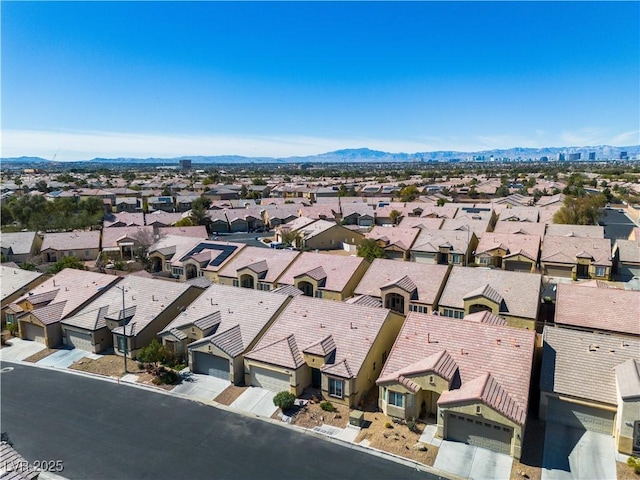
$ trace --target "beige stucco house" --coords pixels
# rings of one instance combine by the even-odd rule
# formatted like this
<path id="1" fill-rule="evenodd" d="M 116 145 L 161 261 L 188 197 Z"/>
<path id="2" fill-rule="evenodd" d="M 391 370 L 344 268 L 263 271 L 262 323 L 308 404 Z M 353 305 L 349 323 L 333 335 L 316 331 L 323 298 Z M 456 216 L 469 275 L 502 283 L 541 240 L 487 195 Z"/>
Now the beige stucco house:
<path id="1" fill-rule="evenodd" d="M 471 253 L 476 247 L 478 243 L 478 239 L 471 229 L 466 231 L 454 230 L 450 231 L 442 230 L 418 229 L 419 233 L 410 251 L 411 260 L 420 263 L 446 265 L 467 265 L 472 259 Z"/>
<path id="2" fill-rule="evenodd" d="M 295 260 L 299 253 L 295 251 L 281 250 L 247 246 L 227 262 L 224 267 L 220 269 L 217 275 L 219 284 L 253 289 L 269 291 L 277 287 L 277 281 L 283 273 Z"/>
<path id="3" fill-rule="evenodd" d="M 46 233 L 42 242 L 41 251 L 42 262 L 56 262 L 67 256 L 73 256 L 83 261 L 96 260 L 100 252 L 100 231 L 73 231 L 75 232 L 53 233 Z"/>
<path id="4" fill-rule="evenodd" d="M 2 318 L 2 326 L 6 323 L 10 324 L 14 322 L 14 314 L 10 313 L 7 318 L 7 310 L 5 308 L 27 292 L 46 280 L 48 277 L 39 272 L 31 271 L 0 265 L 0 294 Z"/>
<path id="5" fill-rule="evenodd" d="M 245 355 L 245 383 L 278 392 L 285 390 L 300 396 L 307 386 L 320 389 L 324 398 L 333 402 L 357 407 L 373 386 L 402 324 L 402 317 L 386 309 L 356 305 L 297 296 L 289 304 L 252 350 Z"/>
<path id="6" fill-rule="evenodd" d="M 589 278 L 594 279 L 609 280 L 613 271 L 611 239 L 568 236 L 550 236 L 548 231 L 544 238 L 541 250 L 540 262 L 542 270 L 545 275 L 571 278 L 575 280 Z"/>
<path id="7" fill-rule="evenodd" d="M 379 389 L 379 406 L 386 415 L 406 419 L 419 418 L 437 424 L 437 437 L 459 441 L 508 454 L 520 459 L 528 408 L 529 390 L 535 346 L 535 332 L 504 326 L 503 320 L 488 312 L 479 312 L 468 316 L 461 320 L 412 312 L 408 316 L 377 382 Z"/>
<path id="8" fill-rule="evenodd" d="M 531 235 L 488 232 L 483 235 L 478 244 L 475 250 L 475 264 L 483 266 L 489 266 L 511 271 L 530 272 L 536 271 L 540 254 L 540 249 L 541 237 Z"/>
<path id="9" fill-rule="evenodd" d="M 3 232 L 0 238 L 1 253 L 4 258 L 3 261 L 19 263 L 25 263 L 40 253 L 42 242 L 42 238 L 35 232 L 13 232 L 5 233 Z"/>

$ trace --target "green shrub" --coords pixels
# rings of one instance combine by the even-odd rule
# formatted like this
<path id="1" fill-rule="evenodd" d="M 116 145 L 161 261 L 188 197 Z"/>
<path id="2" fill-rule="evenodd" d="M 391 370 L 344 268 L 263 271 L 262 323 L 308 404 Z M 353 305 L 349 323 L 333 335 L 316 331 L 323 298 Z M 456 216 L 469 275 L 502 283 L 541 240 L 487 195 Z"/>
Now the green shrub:
<path id="1" fill-rule="evenodd" d="M 296 399 L 295 395 L 287 391 L 282 391 L 277 393 L 273 399 L 273 402 L 275 406 L 279 407 L 282 411 L 286 411 L 291 409 L 294 405 Z"/>
<path id="2" fill-rule="evenodd" d="M 334 412 L 337 410 L 335 406 L 329 401 L 324 401 L 320 403 L 320 408 L 325 411 L 330 412 Z"/>
<path id="3" fill-rule="evenodd" d="M 633 469 L 636 474 L 640 474 L 640 458 L 634 456 L 630 456 L 627 461 L 627 465 Z"/>
<path id="4" fill-rule="evenodd" d="M 17 336 L 19 332 L 19 327 L 18 323 L 14 322 L 15 323 L 8 324 L 7 327 L 12 336 L 17 337 Z"/>
<path id="5" fill-rule="evenodd" d="M 415 433 L 419 433 L 419 430 L 418 425 L 414 417 L 411 419 L 407 421 L 407 426 L 410 431 Z"/>
<path id="6" fill-rule="evenodd" d="M 390 429 L 394 428 L 393 427 L 393 426 L 390 422 L 386 422 L 385 424 L 385 428 Z"/>

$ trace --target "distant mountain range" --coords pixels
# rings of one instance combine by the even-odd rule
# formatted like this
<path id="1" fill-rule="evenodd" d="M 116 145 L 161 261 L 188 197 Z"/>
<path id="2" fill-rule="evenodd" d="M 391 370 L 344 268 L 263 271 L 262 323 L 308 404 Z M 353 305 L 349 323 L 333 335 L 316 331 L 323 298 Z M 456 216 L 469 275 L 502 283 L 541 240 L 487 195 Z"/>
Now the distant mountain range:
<path id="1" fill-rule="evenodd" d="M 608 160 L 619 159 L 621 152 L 625 152 L 630 159 L 640 159 L 640 145 L 621 147 L 602 145 L 601 146 L 525 148 L 498 149 L 474 152 L 442 151 L 407 153 L 393 153 L 373 150 L 366 148 L 346 149 L 309 156 L 299 156 L 278 158 L 274 157 L 249 157 L 234 155 L 208 156 L 188 156 L 169 158 L 96 158 L 78 161 L 99 164 L 178 164 L 179 160 L 190 159 L 195 164 L 205 164 L 209 163 L 222 164 L 267 163 L 335 163 L 396 162 L 463 161 L 477 159 L 487 161 L 504 159 L 519 160 L 540 159 L 545 156 L 550 160 L 556 160 L 560 154 L 564 154 L 567 161 L 570 154 L 581 154 L 581 160 L 588 161 L 590 153 L 594 153 L 597 160 Z M 52 163 L 41 157 L 24 157 L 0 158 L 0 162 L 15 163 Z"/>

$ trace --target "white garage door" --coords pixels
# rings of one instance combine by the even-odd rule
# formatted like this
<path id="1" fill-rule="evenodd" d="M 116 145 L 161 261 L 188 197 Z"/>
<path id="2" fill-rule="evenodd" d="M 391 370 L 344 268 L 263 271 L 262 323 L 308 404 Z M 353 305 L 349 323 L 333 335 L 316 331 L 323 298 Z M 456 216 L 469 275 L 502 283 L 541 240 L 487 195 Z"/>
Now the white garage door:
<path id="1" fill-rule="evenodd" d="M 511 450 L 511 442 L 513 435 L 513 429 L 496 423 L 486 421 L 485 419 L 450 413 L 447 416 L 447 439 L 463 442 L 471 445 L 495 451 L 509 455 Z"/>
<path id="2" fill-rule="evenodd" d="M 35 341 L 46 345 L 44 327 L 29 323 L 21 323 L 21 327 L 24 339 L 29 340 Z"/>
<path id="3" fill-rule="evenodd" d="M 194 351 L 194 372 L 208 375 L 225 380 L 229 380 L 230 374 L 230 363 L 228 359 L 203 352 Z"/>
<path id="4" fill-rule="evenodd" d="M 547 421 L 558 423 L 572 427 L 609 435 L 613 435 L 614 412 L 607 411 L 596 408 L 572 403 L 560 400 L 556 398 L 550 398 L 547 411 Z"/>
<path id="5" fill-rule="evenodd" d="M 264 388 L 274 392 L 286 391 L 290 391 L 290 375 L 252 366 L 251 369 L 251 385 Z"/>
<path id="6" fill-rule="evenodd" d="M 66 330 L 66 341 L 67 345 L 84 351 L 93 352 L 94 350 L 90 334 L 88 334 L 72 331 Z"/>

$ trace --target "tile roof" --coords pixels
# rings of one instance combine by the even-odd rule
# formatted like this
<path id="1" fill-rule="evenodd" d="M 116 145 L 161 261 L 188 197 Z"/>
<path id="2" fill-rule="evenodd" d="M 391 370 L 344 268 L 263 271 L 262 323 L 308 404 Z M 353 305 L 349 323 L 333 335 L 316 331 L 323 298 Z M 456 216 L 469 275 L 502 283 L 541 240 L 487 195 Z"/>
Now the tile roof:
<path id="1" fill-rule="evenodd" d="M 468 228 L 479 238 L 490 229 L 490 219 L 475 220 L 464 217 L 463 218 L 445 219 L 440 229 L 444 231 L 457 231 L 466 232 Z"/>
<path id="2" fill-rule="evenodd" d="M 90 303 L 73 317 L 63 320 L 63 324 L 91 330 L 96 330 L 106 326 L 105 318 L 121 319 L 123 315 L 122 311 L 123 301 L 121 288 L 124 288 L 125 318 L 132 317 L 127 325 L 126 332 L 128 336 L 138 334 L 151 323 L 192 287 L 188 284 L 175 282 L 167 282 L 160 280 L 129 275 L 122 278 L 117 288 L 109 288 L 101 296 Z M 122 327 L 117 327 L 113 332 L 122 334 Z M 178 314 L 177 309 L 172 314 Z"/>
<path id="3" fill-rule="evenodd" d="M 36 469 L 23 457 L 6 441 L 2 441 L 0 444 L 0 463 L 2 466 L 0 470 L 0 477 L 3 480 L 34 480 L 39 477 L 40 471 Z"/>
<path id="4" fill-rule="evenodd" d="M 592 288 L 578 284 L 558 284 L 556 294 L 555 322 L 558 324 L 596 330 L 612 331 L 640 336 L 640 291 L 604 288 Z"/>
<path id="5" fill-rule="evenodd" d="M 623 400 L 636 399 L 640 398 L 640 360 L 636 359 L 630 359 L 614 367 L 618 389 L 620 390 L 620 395 Z"/>
<path id="6" fill-rule="evenodd" d="M 345 300 L 345 303 L 354 304 L 365 306 L 374 307 L 382 307 L 382 301 L 378 298 L 373 297 L 368 295 L 358 295 Z"/>
<path id="7" fill-rule="evenodd" d="M 389 310 L 317 299 L 304 296 L 294 298 L 259 341 L 254 349 L 244 357 L 288 368 L 296 368 L 302 365 L 303 360 L 295 355 L 295 349 L 287 352 L 285 346 L 290 345 L 306 348 L 324 340 L 331 336 L 335 345 L 335 353 L 332 363 L 326 364 L 322 369 L 325 373 L 350 378 L 358 374 L 367 355 L 389 315 Z"/>
<path id="8" fill-rule="evenodd" d="M 101 295 L 103 290 L 119 282 L 119 277 L 110 275 L 66 268 L 30 291 L 31 295 L 24 295 L 15 301 L 17 303 L 26 300 L 33 302 L 35 298 L 46 303 L 65 303 L 60 313 L 60 320 L 75 312 L 83 303 Z"/>
<path id="9" fill-rule="evenodd" d="M 253 343 L 260 332 L 272 319 L 279 309 L 288 302 L 289 296 L 275 294 L 256 290 L 213 284 L 208 288 L 190 305 L 167 326 L 160 334 L 197 324 L 204 328 L 210 328 L 218 325 L 210 335 L 190 345 L 196 346 L 209 341 L 221 348 L 236 352 L 229 345 L 244 346 L 243 350 Z M 236 329 L 227 335 L 222 334 L 233 329 Z"/>
<path id="10" fill-rule="evenodd" d="M 160 211 L 154 211 L 154 212 L 146 214 L 146 225 L 155 225 L 170 226 L 183 219 L 183 214 L 178 212 L 176 213 Z"/>
<path id="11" fill-rule="evenodd" d="M 537 223 L 539 218 L 539 209 L 536 207 L 515 207 L 511 208 L 505 208 L 500 211 L 499 216 L 499 220 L 506 221 L 529 222 L 533 223 Z"/>
<path id="12" fill-rule="evenodd" d="M 640 264 L 640 239 L 634 241 L 628 240 L 618 239 L 615 244 L 619 257 L 620 262 L 627 263 Z"/>
<path id="13" fill-rule="evenodd" d="M 486 232 L 481 238 L 476 249 L 476 255 L 484 253 L 488 253 L 495 249 L 500 248 L 504 249 L 507 253 L 506 257 L 518 254 L 523 255 L 536 263 L 539 258 L 541 237 L 537 236 L 516 234 Z"/>
<path id="14" fill-rule="evenodd" d="M 461 267 L 453 266 L 439 302 L 439 306 L 464 309 L 464 297 L 473 292 L 488 285 L 500 295 L 504 301 L 500 309 L 500 314 L 505 314 L 535 320 L 538 312 L 541 288 L 541 274 L 514 272 L 495 269 Z"/>
<path id="15" fill-rule="evenodd" d="M 125 240 L 134 241 L 140 244 L 149 244 L 153 243 L 155 239 L 153 226 L 131 226 L 129 227 L 114 227 L 103 229 L 102 242 L 102 248 L 117 247 L 119 246 L 118 242 Z"/>
<path id="16" fill-rule="evenodd" d="M 469 232 L 465 231 L 457 231 L 434 230 L 420 229 L 420 232 L 411 249 L 412 252 L 438 252 L 441 246 L 448 246 L 452 247 L 452 253 L 464 254 L 468 249 L 469 242 L 473 237 L 473 231 Z"/>
<path id="17" fill-rule="evenodd" d="M 502 221 L 498 220 L 494 228 L 493 233 L 498 234 L 506 234 L 539 236 L 541 240 L 544 237 L 546 229 L 546 225 L 542 223 L 521 222 L 511 221 Z"/>
<path id="18" fill-rule="evenodd" d="M 203 269 L 209 271 L 217 271 L 225 266 L 227 262 L 245 247 L 245 244 L 239 243 L 212 241 L 189 237 L 185 237 L 173 235 L 168 235 L 156 241 L 149 249 L 150 254 L 156 252 L 160 253 L 173 250 L 174 252 L 171 257 L 170 261 L 172 266 L 177 267 L 183 266 L 185 261 L 200 253 L 205 252 L 205 255 L 195 257 L 196 261 L 202 263 L 208 259 L 209 263 Z"/>
<path id="19" fill-rule="evenodd" d="M 481 311 L 471 314 L 465 315 L 464 320 L 493 325 L 499 325 L 506 326 L 507 324 L 505 319 L 494 314 L 488 311 Z"/>
<path id="20" fill-rule="evenodd" d="M 577 258 L 591 258 L 593 265 L 612 266 L 612 253 L 611 240 L 602 238 L 592 238 L 557 236 L 549 236 L 547 232 L 542 243 L 540 262 L 573 264 L 577 263 Z"/>
<path id="21" fill-rule="evenodd" d="M 278 280 L 278 285 L 294 285 L 294 279 L 303 274 L 311 272 L 320 267 L 322 267 L 326 275 L 326 280 L 322 289 L 337 292 L 341 292 L 346 288 L 348 283 L 361 265 L 365 264 L 367 261 L 360 257 L 350 257 L 321 253 L 302 252 Z"/>
<path id="22" fill-rule="evenodd" d="M 443 265 L 434 265 L 411 262 L 406 262 L 384 259 L 375 259 L 354 291 L 355 295 L 366 295 L 380 299 L 382 297 L 381 288 L 405 276 L 409 278 L 417 288 L 417 298 L 411 301 L 432 305 L 437 301 L 437 295 L 447 275 L 449 266 Z"/>
<path id="23" fill-rule="evenodd" d="M 444 218 L 438 217 L 434 218 L 430 217 L 404 217 L 397 226 L 400 228 L 420 228 L 438 230 L 442 225 L 444 221 Z"/>
<path id="24" fill-rule="evenodd" d="M 541 390 L 605 403 L 616 406 L 616 390 L 615 367 L 631 359 L 640 359 L 640 340 L 633 338 L 622 338 L 617 336 L 546 326 L 543 334 L 544 338 L 540 385 Z"/>
<path id="25" fill-rule="evenodd" d="M 382 241 L 386 244 L 385 247 L 395 246 L 403 250 L 409 250 L 416 240 L 421 230 L 417 228 L 391 227 L 376 226 L 364 236 L 367 238 Z"/>
<path id="26" fill-rule="evenodd" d="M 14 255 L 20 255 L 29 254 L 30 252 L 36 237 L 36 232 L 17 232 L 5 233 L 3 232 L 0 236 L 0 245 L 3 250 L 11 250 Z"/>
<path id="27" fill-rule="evenodd" d="M 0 298 L 4 303 L 4 299 L 11 295 L 20 291 L 39 278 L 43 275 L 39 272 L 25 270 L 18 268 L 13 268 L 1 265 L 0 266 Z"/>
<path id="28" fill-rule="evenodd" d="M 519 328 L 473 322 L 439 316 L 410 312 L 385 364 L 378 382 L 383 383 L 399 376 L 411 377 L 434 369 L 445 378 L 453 379 L 452 390 L 441 395 L 438 404 L 469 401 L 482 401 L 519 424 L 524 424 L 528 407 L 529 387 L 535 342 L 535 332 Z M 459 376 L 459 386 L 457 380 L 456 369 Z"/>
<path id="29" fill-rule="evenodd" d="M 488 299 L 497 304 L 501 304 L 504 300 L 501 294 L 494 289 L 488 284 L 485 284 L 467 293 L 463 296 L 463 300 L 467 300 L 476 297 L 483 297 Z"/>
<path id="30" fill-rule="evenodd" d="M 100 246 L 100 231 L 79 231 L 60 233 L 45 233 L 41 249 L 41 251 L 50 250 L 62 251 L 98 249 Z"/>
<path id="31" fill-rule="evenodd" d="M 266 273 L 262 280 L 271 283 L 275 282 L 282 274 L 295 260 L 300 252 L 274 249 L 267 249 L 259 247 L 247 246 L 237 254 L 219 271 L 218 275 L 222 277 L 237 278 L 237 272 L 252 265 L 264 264 Z"/>
<path id="32" fill-rule="evenodd" d="M 325 356 L 330 354 L 336 350 L 336 345 L 332 335 L 327 335 L 326 337 L 313 343 L 308 346 L 303 348 L 303 352 L 309 354 L 316 355 Z"/>
<path id="33" fill-rule="evenodd" d="M 293 297 L 296 296 L 302 295 L 305 293 L 300 290 L 292 285 L 284 285 L 275 289 L 271 290 L 272 293 L 281 294 Z"/>
<path id="34" fill-rule="evenodd" d="M 581 238 L 604 239 L 604 226 L 584 225 L 551 224 L 548 224 L 546 231 L 546 237 L 554 236 L 555 237 L 577 237 Z"/>
<path id="35" fill-rule="evenodd" d="M 207 231 L 206 226 L 202 225 L 197 226 L 175 227 L 160 227 L 158 230 L 158 234 L 161 236 L 171 235 L 174 236 L 181 236 L 197 238 L 202 239 L 208 239 L 208 235 Z"/>
<path id="36" fill-rule="evenodd" d="M 108 228 L 116 226 L 145 226 L 145 217 L 144 213 L 139 213 L 121 212 L 109 215 L 104 218 L 103 225 L 104 228 Z M 131 200 L 135 200 L 135 198 Z"/>

